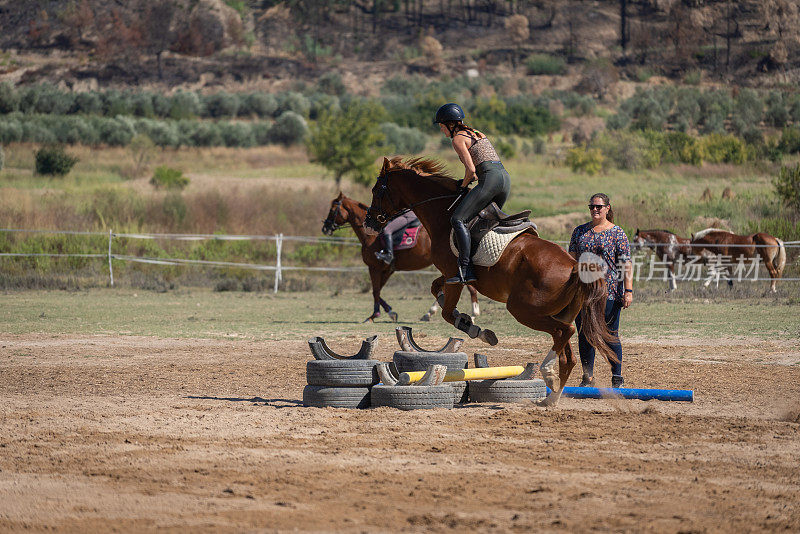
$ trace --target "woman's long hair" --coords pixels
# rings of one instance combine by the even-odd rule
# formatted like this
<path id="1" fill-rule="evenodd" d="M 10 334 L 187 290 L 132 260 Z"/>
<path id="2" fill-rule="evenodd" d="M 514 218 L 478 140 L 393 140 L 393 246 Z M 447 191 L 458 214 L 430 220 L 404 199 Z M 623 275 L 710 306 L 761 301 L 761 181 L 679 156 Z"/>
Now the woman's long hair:
<path id="1" fill-rule="evenodd" d="M 476 138 L 480 139 L 480 137 L 475 134 L 479 133 L 485 137 L 485 135 L 466 124 L 461 121 L 449 121 L 444 123 L 450 133 L 450 137 L 452 138 L 460 131 L 468 131 L 474 133 Z"/>
<path id="2" fill-rule="evenodd" d="M 596 198 L 600 198 L 606 206 L 610 206 L 606 217 L 609 222 L 614 222 L 614 216 L 613 209 L 610 208 L 611 204 L 608 195 L 602 193 L 598 193 L 590 196 L 590 203 Z"/>

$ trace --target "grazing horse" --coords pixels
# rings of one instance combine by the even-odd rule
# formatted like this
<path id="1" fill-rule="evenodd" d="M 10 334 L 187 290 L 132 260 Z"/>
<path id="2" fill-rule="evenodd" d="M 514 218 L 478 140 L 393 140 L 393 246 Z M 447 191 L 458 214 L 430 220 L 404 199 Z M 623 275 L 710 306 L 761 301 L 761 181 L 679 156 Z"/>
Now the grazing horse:
<path id="1" fill-rule="evenodd" d="M 776 292 L 777 280 L 782 276 L 786 261 L 786 254 L 783 241 L 766 233 L 757 233 L 749 235 L 738 235 L 728 231 L 714 228 L 709 228 L 692 235 L 691 244 L 694 254 L 702 256 L 705 260 L 709 261 L 719 256 L 726 256 L 736 260 L 742 257 L 750 259 L 760 257 L 769 272 L 771 279 L 771 292 Z M 711 277 L 705 282 L 706 287 L 711 283 Z M 728 283 L 732 285 L 729 272 Z"/>
<path id="2" fill-rule="evenodd" d="M 616 337 L 609 332 L 604 319 L 607 291 L 605 279 L 583 282 L 583 275 L 597 266 L 574 260 L 563 248 L 526 230 L 510 241 L 496 263 L 490 267 L 475 266 L 478 281 L 473 284 L 481 294 L 505 304 L 507 309 L 518 322 L 532 329 L 546 332 L 553 337 L 553 345 L 539 368 L 551 392 L 542 404 L 551 405 L 556 403 L 577 360 L 568 342 L 576 330 L 573 322 L 580 311 L 583 317 L 582 329 L 589 342 L 608 358 L 616 358 L 606 343 L 616 341 Z M 457 275 L 457 258 L 451 250 L 449 242 L 451 233 L 449 208 L 458 197 L 459 181 L 445 174 L 443 164 L 422 158 L 405 160 L 396 157 L 390 160 L 385 158 L 377 182 L 373 188 L 373 199 L 365 222 L 366 226 L 376 231 L 389 220 L 405 210 L 413 209 L 431 237 L 433 263 L 443 275 L 433 282 L 431 292 L 441 304 L 443 317 L 457 328 L 492 345 L 498 343 L 493 331 L 476 327 L 466 314 L 459 313 L 456 307 L 463 286 L 459 284 L 444 284 L 445 278 Z M 558 361 L 558 374 L 554 369 Z"/>
<path id="3" fill-rule="evenodd" d="M 380 306 L 385 310 L 393 321 L 397 322 L 398 316 L 380 296 L 381 289 L 395 270 L 410 271 L 422 269 L 431 265 L 431 242 L 427 232 L 423 227 L 419 231 L 416 244 L 411 248 L 396 251 L 394 261 L 389 266 L 374 255 L 382 247 L 377 236 L 366 234 L 363 225 L 368 206 L 347 197 L 341 193 L 332 201 L 328 216 L 324 222 L 322 232 L 327 235 L 332 235 L 334 231 L 347 224 L 352 227 L 361 244 L 362 259 L 368 268 L 371 282 L 374 301 L 373 313 L 364 322 L 371 322 L 380 316 Z M 480 312 L 477 300 L 477 292 L 470 287 L 473 316 L 478 316 Z M 428 322 L 438 309 L 438 302 L 435 302 L 421 320 Z"/>
<path id="4" fill-rule="evenodd" d="M 631 244 L 632 253 L 643 247 L 647 247 L 652 249 L 658 258 L 667 263 L 669 270 L 669 278 L 668 283 L 669 291 L 675 290 L 677 286 L 674 272 L 675 262 L 681 259 L 685 261 L 691 254 L 690 239 L 680 237 L 673 233 L 666 230 L 641 230 L 637 229 Z"/>

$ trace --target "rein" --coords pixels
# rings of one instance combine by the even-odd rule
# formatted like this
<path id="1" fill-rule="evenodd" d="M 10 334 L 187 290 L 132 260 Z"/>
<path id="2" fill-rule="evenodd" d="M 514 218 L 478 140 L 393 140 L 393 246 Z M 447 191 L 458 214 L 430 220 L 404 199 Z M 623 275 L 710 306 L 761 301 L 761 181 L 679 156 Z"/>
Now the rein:
<path id="1" fill-rule="evenodd" d="M 458 197 L 462 196 L 462 193 L 453 193 L 453 194 L 437 196 L 415 203 L 406 208 L 400 210 L 390 216 L 384 212 L 382 206 L 380 208 L 380 213 L 375 216 L 375 219 L 381 224 L 385 224 L 408 212 L 413 210 L 417 206 L 436 200 Z M 385 175 L 378 178 L 378 180 L 380 187 L 380 197 L 381 201 L 388 191 L 388 181 Z M 367 211 L 367 215 L 371 215 L 374 207 L 370 206 Z M 392 205 L 392 209 L 395 209 L 394 203 L 389 196 L 389 200 Z"/>

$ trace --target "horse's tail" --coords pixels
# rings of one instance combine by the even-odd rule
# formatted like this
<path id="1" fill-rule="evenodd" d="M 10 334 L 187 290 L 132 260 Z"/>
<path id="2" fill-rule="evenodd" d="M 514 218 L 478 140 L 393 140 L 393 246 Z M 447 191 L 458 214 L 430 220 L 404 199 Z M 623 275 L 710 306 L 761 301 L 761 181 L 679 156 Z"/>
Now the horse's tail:
<path id="1" fill-rule="evenodd" d="M 778 279 L 782 276 L 786 263 L 786 254 L 784 242 L 780 239 L 765 233 L 759 233 L 752 236 L 754 243 L 761 245 L 766 245 L 764 261 L 768 259 L 772 266 L 778 273 Z"/>
<path id="2" fill-rule="evenodd" d="M 582 281 L 578 276 L 579 291 L 582 295 L 583 301 L 581 308 L 581 332 L 590 344 L 602 353 L 609 361 L 618 362 L 618 358 L 609 345 L 619 342 L 616 332 L 610 332 L 605 319 L 605 310 L 607 299 L 607 291 L 605 278 L 589 283 Z"/>
<path id="3" fill-rule="evenodd" d="M 777 263 L 775 258 L 773 258 L 773 265 L 778 273 L 778 277 L 782 277 L 783 273 L 786 263 L 786 253 L 784 243 L 781 239 L 776 239 L 779 246 L 779 250 L 777 256 Z"/>

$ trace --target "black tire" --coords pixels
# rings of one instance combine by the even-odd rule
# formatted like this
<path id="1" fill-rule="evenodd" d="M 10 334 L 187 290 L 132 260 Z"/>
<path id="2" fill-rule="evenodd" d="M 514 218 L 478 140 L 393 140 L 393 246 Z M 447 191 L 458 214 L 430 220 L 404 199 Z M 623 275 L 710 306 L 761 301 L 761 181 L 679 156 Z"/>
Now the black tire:
<path id="1" fill-rule="evenodd" d="M 379 379 L 375 368 L 379 361 L 375 360 L 315 360 L 307 362 L 307 381 L 308 385 L 346 387 L 365 387 L 379 383 Z"/>
<path id="2" fill-rule="evenodd" d="M 448 371 L 463 369 L 467 367 L 468 358 L 467 354 L 462 352 L 454 353 L 437 353 L 397 351 L 394 353 L 393 360 L 399 373 L 405 372 L 426 371 L 429 365 L 445 365 Z"/>
<path id="3" fill-rule="evenodd" d="M 458 382 L 446 382 L 445 384 L 451 386 L 453 390 L 453 394 L 454 404 L 459 404 L 467 402 L 468 398 L 468 383 L 465 381 Z"/>
<path id="4" fill-rule="evenodd" d="M 469 387 L 469 396 L 472 402 L 497 402 L 501 403 L 512 402 L 521 402 L 529 400 L 540 399 L 546 397 L 546 386 L 544 381 L 540 379 L 524 380 L 504 379 L 502 380 L 493 380 L 471 381 Z"/>
<path id="5" fill-rule="evenodd" d="M 372 388 L 371 399 L 371 407 L 391 407 L 403 410 L 430 409 L 440 408 L 453 409 L 453 403 L 454 389 L 446 383 L 438 386 L 397 386 L 377 385 Z"/>
<path id="6" fill-rule="evenodd" d="M 307 407 L 313 407 L 322 408 L 326 407 L 341 408 L 368 408 L 370 405 L 370 388 L 364 387 L 353 388 L 306 385 L 303 391 L 303 405 Z"/>

